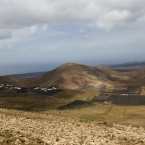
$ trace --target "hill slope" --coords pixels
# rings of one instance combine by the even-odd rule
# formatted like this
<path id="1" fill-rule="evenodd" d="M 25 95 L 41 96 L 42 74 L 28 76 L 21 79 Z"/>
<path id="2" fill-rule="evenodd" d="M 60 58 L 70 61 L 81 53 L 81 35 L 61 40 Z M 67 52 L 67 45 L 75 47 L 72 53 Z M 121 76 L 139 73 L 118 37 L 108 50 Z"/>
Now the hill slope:
<path id="1" fill-rule="evenodd" d="M 60 85 L 58 86 L 62 89 L 70 89 L 89 90 L 103 90 L 112 88 L 113 90 L 114 86 L 122 86 L 130 84 L 133 82 L 136 84 L 139 82 L 140 84 L 140 82 L 136 80 L 141 80 L 143 75 L 144 77 L 145 71 L 124 72 L 123 73 L 115 71 L 109 69 L 99 68 L 88 66 L 80 64 L 71 63 L 67 63 L 55 69 L 40 76 L 29 81 L 29 84 L 36 84 L 42 87 L 48 87 L 52 85 Z"/>
<path id="2" fill-rule="evenodd" d="M 9 84 L 16 85 L 17 87 L 17 85 L 21 86 L 25 86 L 26 82 L 28 82 L 28 79 L 20 77 L 14 76 L 0 76 L 0 84 Z"/>
<path id="3" fill-rule="evenodd" d="M 128 72 L 119 72 L 106 68 L 98 68 L 84 65 L 80 64 L 71 63 L 67 63 L 53 70 L 35 78 L 29 78 L 29 79 L 11 76 L 7 77 L 0 77 L 0 83 L 3 83 L 8 82 L 8 83 L 21 85 L 29 87 L 30 86 L 35 86 L 37 85 L 41 87 L 48 87 L 54 85 L 59 85 L 59 88 L 62 89 L 83 90 L 89 91 L 112 90 L 116 88 L 117 87 L 121 87 L 131 85 L 145 85 L 145 70 L 141 70 Z"/>
<path id="4" fill-rule="evenodd" d="M 83 65 L 79 64 L 69 63 L 67 64 L 65 64 L 53 70 L 38 77 L 31 80 L 31 84 L 37 84 L 43 87 L 46 87 L 57 84 L 60 88 L 65 89 L 73 89 L 90 90 L 94 90 L 92 89 L 99 90 L 107 87 L 105 86 L 107 85 L 111 85 L 111 82 L 109 78 L 109 76 L 104 70 L 98 69 L 97 68 Z M 110 82 L 109 84 L 108 81 L 110 81 Z"/>

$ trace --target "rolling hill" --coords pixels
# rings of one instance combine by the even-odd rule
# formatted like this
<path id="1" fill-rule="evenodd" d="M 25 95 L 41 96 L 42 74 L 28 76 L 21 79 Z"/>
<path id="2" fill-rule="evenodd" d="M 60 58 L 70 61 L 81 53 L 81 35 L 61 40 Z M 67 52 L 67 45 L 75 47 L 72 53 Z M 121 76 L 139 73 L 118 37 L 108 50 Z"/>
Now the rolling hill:
<path id="1" fill-rule="evenodd" d="M 108 72 L 102 69 L 98 69 L 94 67 L 87 66 L 79 64 L 71 63 L 67 63 L 55 69 L 40 76 L 31 80 L 30 84 L 36 84 L 42 87 L 46 87 L 57 84 L 62 89 L 67 89 L 91 90 L 99 90 L 106 89 L 106 87 L 112 86 L 112 81 L 110 77 L 110 74 L 106 73 Z"/>
<path id="2" fill-rule="evenodd" d="M 26 86 L 35 86 L 37 85 L 41 87 L 48 87 L 54 85 L 59 85 L 59 88 L 62 89 L 83 90 L 88 91 L 113 90 L 117 87 L 121 87 L 131 85 L 133 84 L 138 85 L 145 85 L 145 70 L 141 70 L 128 72 L 119 72 L 106 68 L 98 68 L 84 65 L 80 64 L 71 63 L 67 63 L 53 70 L 34 78 L 23 78 L 14 76 L 0 77 L 0 83 L 8 82 L 8 83 L 21 85 Z"/>
<path id="3" fill-rule="evenodd" d="M 84 65 L 80 64 L 71 63 L 67 63 L 57 68 L 38 77 L 31 79 L 29 79 L 28 84 L 31 85 L 37 84 L 38 85 L 42 87 L 48 87 L 52 85 L 59 85 L 60 88 L 63 89 L 86 90 L 91 90 L 89 91 L 96 90 L 94 91 L 101 90 L 108 90 L 113 89 L 118 86 L 118 87 L 125 86 L 129 85 L 133 83 L 137 85 L 143 84 L 144 81 L 142 80 L 145 80 L 145 70 L 136 71 L 128 72 L 119 72 L 112 70 L 104 68 L 98 68 Z"/>
<path id="4" fill-rule="evenodd" d="M 9 84 L 16 85 L 17 87 L 17 85 L 21 86 L 25 86 L 27 83 L 25 82 L 28 82 L 28 79 L 16 76 L 0 76 L 0 84 Z"/>

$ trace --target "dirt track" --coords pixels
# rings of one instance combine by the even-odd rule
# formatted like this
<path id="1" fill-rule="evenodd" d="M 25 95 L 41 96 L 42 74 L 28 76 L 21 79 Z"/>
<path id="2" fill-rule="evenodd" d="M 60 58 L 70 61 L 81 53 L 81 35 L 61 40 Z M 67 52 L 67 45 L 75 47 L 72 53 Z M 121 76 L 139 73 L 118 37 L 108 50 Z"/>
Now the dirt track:
<path id="1" fill-rule="evenodd" d="M 88 121 L 82 121 L 78 119 L 65 118 L 61 117 L 54 116 L 41 114 L 37 113 L 26 112 L 18 111 L 14 110 L 0 109 L 0 144 L 27 144 L 31 145 L 35 144 L 54 145 L 126 145 L 145 145 L 145 130 L 141 127 L 137 128 L 137 127 L 126 126 L 115 124 L 111 125 L 105 122 L 104 123 L 100 123 Z"/>

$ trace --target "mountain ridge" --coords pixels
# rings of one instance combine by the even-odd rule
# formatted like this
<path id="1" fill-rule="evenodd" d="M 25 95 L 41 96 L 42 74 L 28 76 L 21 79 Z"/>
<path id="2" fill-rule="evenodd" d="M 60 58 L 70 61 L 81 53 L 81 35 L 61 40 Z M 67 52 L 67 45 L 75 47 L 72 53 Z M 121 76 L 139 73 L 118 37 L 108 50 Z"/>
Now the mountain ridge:
<path id="1" fill-rule="evenodd" d="M 110 64 L 112 65 L 106 64 L 100 64 L 102 65 L 96 67 L 100 68 L 109 68 L 117 71 L 124 72 L 132 71 L 137 70 L 145 69 L 145 61 L 137 62 L 139 61 L 133 61 L 135 62 L 130 62 L 119 64 Z"/>

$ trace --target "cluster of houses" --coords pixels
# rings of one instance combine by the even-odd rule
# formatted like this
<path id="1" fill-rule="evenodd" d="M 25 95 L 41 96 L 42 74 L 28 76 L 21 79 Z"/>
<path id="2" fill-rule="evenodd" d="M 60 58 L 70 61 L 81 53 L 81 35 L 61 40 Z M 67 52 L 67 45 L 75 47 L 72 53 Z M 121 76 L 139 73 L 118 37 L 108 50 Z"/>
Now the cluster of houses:
<path id="1" fill-rule="evenodd" d="M 8 84 L 0 84 L 0 89 L 6 89 L 17 90 L 17 92 L 33 91 L 41 91 L 46 92 L 54 90 L 57 90 L 58 89 L 58 85 L 51 86 L 47 88 L 40 88 L 39 86 L 29 87 L 30 88 L 24 87 L 18 87 Z"/>

